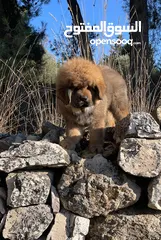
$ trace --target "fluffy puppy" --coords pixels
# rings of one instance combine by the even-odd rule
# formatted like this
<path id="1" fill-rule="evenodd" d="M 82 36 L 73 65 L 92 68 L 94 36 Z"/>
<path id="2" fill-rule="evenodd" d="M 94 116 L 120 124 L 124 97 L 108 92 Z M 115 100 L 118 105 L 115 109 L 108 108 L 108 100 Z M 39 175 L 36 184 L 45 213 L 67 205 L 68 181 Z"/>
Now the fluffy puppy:
<path id="1" fill-rule="evenodd" d="M 63 116 L 66 122 L 66 138 L 61 143 L 62 146 L 67 149 L 75 149 L 76 145 L 80 140 L 86 127 L 89 127 L 90 133 L 90 143 L 89 147 L 91 152 L 100 152 L 103 150 L 104 134 L 104 130 L 105 126 L 114 126 L 116 121 L 120 120 L 127 116 L 129 112 L 129 108 L 126 83 L 119 73 L 112 69 L 106 66 L 99 66 L 89 61 L 82 58 L 73 58 L 65 63 L 59 70 L 56 81 L 57 104 L 58 110 Z"/>

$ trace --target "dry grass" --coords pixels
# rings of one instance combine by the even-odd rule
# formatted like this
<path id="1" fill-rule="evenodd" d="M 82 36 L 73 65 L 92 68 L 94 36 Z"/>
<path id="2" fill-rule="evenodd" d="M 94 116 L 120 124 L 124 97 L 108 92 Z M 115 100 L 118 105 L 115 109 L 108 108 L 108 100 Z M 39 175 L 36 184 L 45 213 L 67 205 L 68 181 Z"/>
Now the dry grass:
<path id="1" fill-rule="evenodd" d="M 41 126 L 44 121 L 50 121 L 58 125 L 62 126 L 63 122 L 62 117 L 57 114 L 55 108 L 55 87 L 51 84 L 45 82 L 47 82 L 44 78 L 44 82 L 40 83 L 34 69 L 32 69 L 28 72 L 24 71 L 23 65 L 15 66 L 6 62 L 0 61 L 0 123 L 0 132 L 3 133 L 17 133 L 18 131 L 22 131 L 26 134 L 33 132 L 41 132 Z"/>
<path id="2" fill-rule="evenodd" d="M 130 104 L 131 112 L 138 112 L 142 111 L 151 113 L 156 107 L 158 104 L 161 98 L 161 91 L 160 93 L 161 85 L 161 77 L 158 69 L 157 69 L 149 64 L 145 65 L 140 65 L 140 69 L 136 68 L 135 75 L 136 76 L 132 76 L 130 70 L 130 59 L 128 54 L 127 54 L 123 56 L 125 57 L 118 55 L 116 59 L 110 58 L 109 57 L 108 65 L 120 72 L 120 73 L 126 80 L 127 85 L 128 89 L 128 93 Z M 135 90 L 133 87 L 133 81 L 134 77 L 136 78 L 135 86 Z M 142 59 L 137 58 L 139 62 L 143 62 Z M 150 71 L 148 70 L 151 69 Z"/>

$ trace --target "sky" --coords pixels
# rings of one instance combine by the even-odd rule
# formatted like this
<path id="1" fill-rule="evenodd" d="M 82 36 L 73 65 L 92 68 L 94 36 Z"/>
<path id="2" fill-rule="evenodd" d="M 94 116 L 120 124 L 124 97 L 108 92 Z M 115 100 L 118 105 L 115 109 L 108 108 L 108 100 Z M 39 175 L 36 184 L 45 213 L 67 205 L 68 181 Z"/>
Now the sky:
<path id="1" fill-rule="evenodd" d="M 92 26 L 93 24 L 99 25 L 101 21 L 106 21 L 114 24 L 115 25 L 127 25 L 128 21 L 127 16 L 122 6 L 123 4 L 123 0 L 78 0 L 85 23 L 89 22 Z M 49 47 L 48 42 L 49 41 L 53 42 L 53 39 L 58 37 L 62 30 L 60 29 L 65 29 L 67 25 L 71 25 L 71 18 L 70 13 L 68 9 L 67 2 L 66 0 L 50 0 L 50 3 L 42 6 L 41 12 L 39 16 L 31 20 L 31 25 L 38 29 L 41 29 L 41 23 L 43 22 L 47 24 L 46 31 L 47 39 L 45 47 L 48 51 L 50 51 Z M 110 49 L 109 45 L 105 47 L 102 45 L 96 47 L 96 58 L 99 58 L 99 55 L 102 55 L 102 52 L 108 54 Z M 125 37 L 128 38 L 127 34 Z"/>

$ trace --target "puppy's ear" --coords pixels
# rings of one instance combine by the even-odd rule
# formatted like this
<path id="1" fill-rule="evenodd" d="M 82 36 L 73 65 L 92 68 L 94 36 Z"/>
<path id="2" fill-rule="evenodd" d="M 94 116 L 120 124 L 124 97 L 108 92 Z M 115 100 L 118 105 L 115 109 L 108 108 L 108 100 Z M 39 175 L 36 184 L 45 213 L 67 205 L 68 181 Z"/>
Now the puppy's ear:
<path id="1" fill-rule="evenodd" d="M 106 90 L 106 85 L 104 84 L 98 84 L 100 85 L 96 85 L 94 89 L 95 89 L 96 95 L 98 99 L 98 100 L 102 100 Z"/>
<path id="2" fill-rule="evenodd" d="M 71 103 L 71 99 L 72 91 L 71 89 L 67 89 L 66 87 L 66 89 L 62 88 L 58 89 L 57 90 L 57 98 L 61 100 L 65 105 L 67 105 Z"/>

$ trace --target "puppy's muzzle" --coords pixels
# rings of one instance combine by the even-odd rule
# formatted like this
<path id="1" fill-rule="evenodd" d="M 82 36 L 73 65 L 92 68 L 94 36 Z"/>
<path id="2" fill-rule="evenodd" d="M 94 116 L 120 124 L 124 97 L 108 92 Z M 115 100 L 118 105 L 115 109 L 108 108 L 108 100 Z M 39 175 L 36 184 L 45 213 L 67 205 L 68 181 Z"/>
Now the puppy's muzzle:
<path id="1" fill-rule="evenodd" d="M 68 90 L 69 105 L 70 103 L 73 107 L 78 108 L 84 108 L 90 106 L 90 102 L 88 98 L 88 96 L 86 96 L 79 94 L 75 95 L 73 92 L 73 90 L 69 89 Z"/>
<path id="2" fill-rule="evenodd" d="M 80 96 L 80 98 L 79 103 L 80 107 L 88 107 L 89 105 L 89 100 L 87 96 Z"/>

